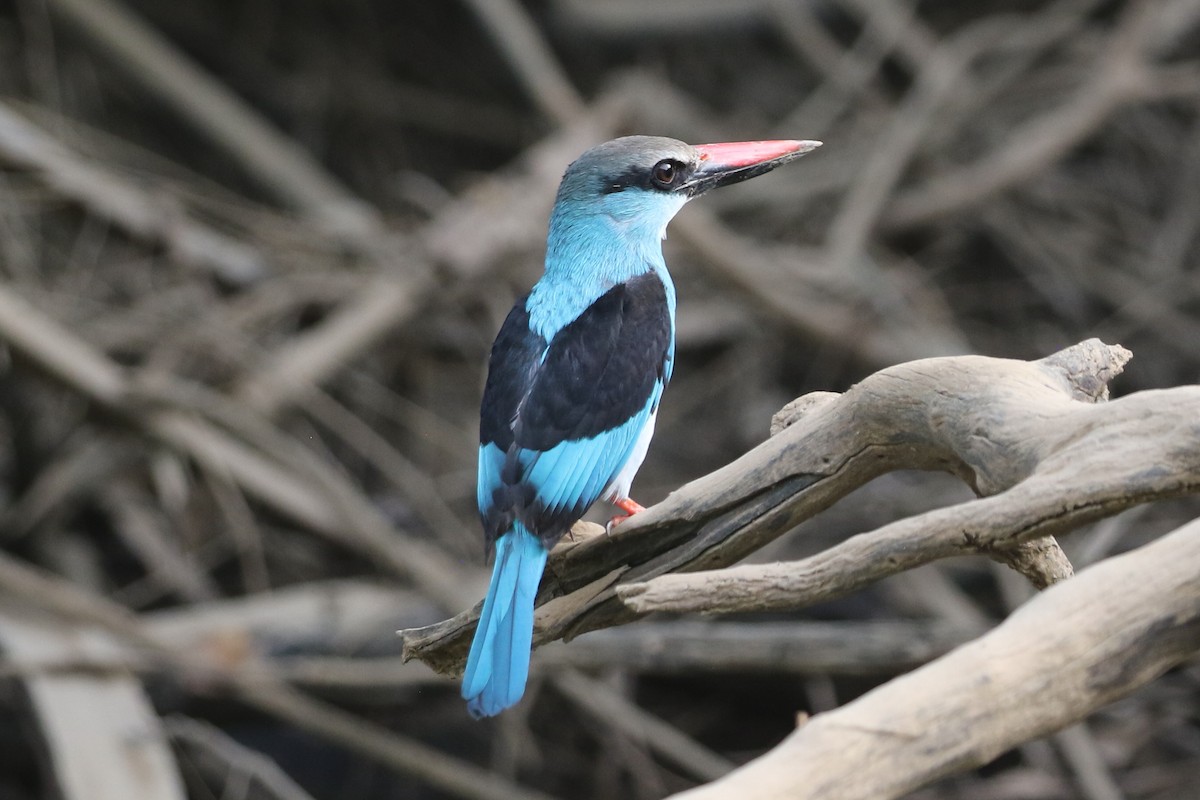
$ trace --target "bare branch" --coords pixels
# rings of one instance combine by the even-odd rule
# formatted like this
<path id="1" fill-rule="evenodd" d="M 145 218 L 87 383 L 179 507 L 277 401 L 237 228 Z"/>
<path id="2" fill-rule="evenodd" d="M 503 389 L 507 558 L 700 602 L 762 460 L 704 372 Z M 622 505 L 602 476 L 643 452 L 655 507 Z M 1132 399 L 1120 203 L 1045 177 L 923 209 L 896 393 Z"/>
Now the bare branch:
<path id="1" fill-rule="evenodd" d="M 1067 530 L 1140 503 L 1195 492 L 1200 486 L 1200 446 L 1181 445 L 1180 436 L 1200 436 L 1190 422 L 1200 411 L 1200 387 L 1134 394 L 1110 403 L 1096 404 L 1128 358 L 1128 350 L 1090 340 L 1034 363 L 969 356 L 922 360 L 882 370 L 841 395 L 825 394 L 804 405 L 804 413 L 777 435 L 733 463 L 682 488 L 621 527 L 610 537 L 593 537 L 554 553 L 543 584 L 534 640 L 543 642 L 622 622 L 658 606 L 657 593 L 674 609 L 721 611 L 797 606 L 843 594 L 892 573 L 954 554 L 995 552 Z M 902 521 L 851 539 L 798 565 L 745 567 L 708 574 L 694 572 L 732 564 L 883 472 L 901 468 L 950 471 L 988 497 Z M 456 672 L 461 666 L 477 609 L 436 625 L 405 632 L 405 657 L 421 659 L 438 671 Z M 761 576 L 747 592 L 737 589 L 748 574 Z M 1044 575 L 1062 573 L 1050 564 Z"/>
<path id="2" fill-rule="evenodd" d="M 519 786 L 408 737 L 396 734 L 381 724 L 359 717 L 292 689 L 267 663 L 251 656 L 229 663 L 230 659 L 178 647 L 122 607 L 56 577 L 45 574 L 0 553 L 0 591 L 86 628 L 99 628 L 120 645 L 100 654 L 102 663 L 115 664 L 144 655 L 182 681 L 228 689 L 247 704 L 300 728 L 363 754 L 395 770 L 462 798 L 521 800 L 546 800 L 547 795 Z M 125 737 L 111 737 L 116 743 L 125 743 Z M 122 715 L 97 715 L 120 720 Z"/>
<path id="3" fill-rule="evenodd" d="M 391 525 L 343 476 L 323 465 L 289 439 L 273 436 L 270 426 L 259 425 L 261 435 L 278 440 L 277 453 L 266 453 L 188 410 L 171 407 L 165 393 L 158 403 L 137 395 L 137 378 L 24 301 L 21 297 L 0 286 L 0 337 L 58 380 L 155 439 L 182 452 L 206 468 L 231 477 L 249 493 L 310 530 L 368 552 L 400 574 L 408 576 L 451 607 L 462 602 L 457 566 L 438 550 L 416 541 L 397 538 Z M 247 418 L 244 408 L 236 416 Z"/>
<path id="4" fill-rule="evenodd" d="M 86 36 L 133 79 L 184 116 L 196 127 L 238 160 L 245 170 L 286 202 L 324 224 L 333 232 L 358 235 L 375 231 L 379 225 L 375 212 L 363 201 L 355 197 L 306 152 L 152 29 L 114 0 L 52 0 L 51 8 Z"/>
<path id="5" fill-rule="evenodd" d="M 137 238 L 162 245 L 181 263 L 210 268 L 233 286 L 260 279 L 266 270 L 266 260 L 258 250 L 248 244 L 235 240 L 190 218 L 182 207 L 174 208 L 131 182 L 75 153 L 4 104 L 0 104 L 0 159 L 25 169 L 33 170 L 53 189 L 85 207 L 90 212 L 110 221 Z"/>
<path id="6" fill-rule="evenodd" d="M 1073 392 L 1076 396 L 1103 396 L 1105 381 L 1125 358 L 1097 347 L 1079 347 L 1057 354 L 1035 366 L 1014 362 L 992 362 L 1009 368 L 994 374 L 996 393 L 962 394 L 937 379 L 945 395 L 924 411 L 970 471 L 967 478 L 985 493 L 1003 493 L 895 522 L 871 533 L 862 534 L 798 563 L 742 566 L 729 570 L 660 576 L 646 583 L 621 586 L 617 591 L 639 614 L 655 610 L 722 612 L 794 608 L 852 591 L 889 574 L 953 554 L 986 553 L 1017 567 L 1036 553 L 1032 548 L 1013 556 L 1012 545 L 1067 530 L 1135 504 L 1196 491 L 1200 484 L 1200 460 L 1181 449 L 1179 437 L 1200 405 L 1200 388 L 1190 387 L 1135 394 L 1101 406 L 1089 405 L 1066 397 L 1052 383 L 1035 384 L 1036 373 L 1023 374 L 1029 366 L 1074 371 Z M 901 383 L 881 386 L 880 400 L 896 387 L 904 397 L 914 381 L 943 375 L 934 361 L 922 363 L 922 377 L 883 371 L 855 389 L 863 389 L 887 372 Z M 1069 574 L 1056 553 L 1027 571 L 1042 586 L 1056 575 Z M 943 416 L 944 410 L 968 398 L 981 404 Z M 865 416 L 859 407 L 855 417 L 861 421 Z"/>
<path id="7" fill-rule="evenodd" d="M 820 798 L 824 800 L 888 800 L 945 775 L 985 764 L 1012 746 L 1063 727 L 1147 683 L 1200 649 L 1200 584 L 1195 579 L 1195 565 L 1200 558 L 1200 522 L 1194 522 L 1139 550 L 1101 562 L 1034 598 L 993 631 L 975 641 L 832 712 L 817 715 L 766 755 L 714 783 L 675 796 L 682 800 L 729 798 Z"/>

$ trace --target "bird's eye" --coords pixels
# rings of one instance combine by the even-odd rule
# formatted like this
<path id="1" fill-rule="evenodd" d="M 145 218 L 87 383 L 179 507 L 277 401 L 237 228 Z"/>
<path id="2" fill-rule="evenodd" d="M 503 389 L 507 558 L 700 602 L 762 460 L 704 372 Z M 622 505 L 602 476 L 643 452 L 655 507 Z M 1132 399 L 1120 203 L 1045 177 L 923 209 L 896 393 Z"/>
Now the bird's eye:
<path id="1" fill-rule="evenodd" d="M 659 189 L 670 189 L 675 181 L 679 174 L 679 170 L 677 162 L 667 159 L 657 163 L 652 169 L 651 174 L 652 181 Z"/>

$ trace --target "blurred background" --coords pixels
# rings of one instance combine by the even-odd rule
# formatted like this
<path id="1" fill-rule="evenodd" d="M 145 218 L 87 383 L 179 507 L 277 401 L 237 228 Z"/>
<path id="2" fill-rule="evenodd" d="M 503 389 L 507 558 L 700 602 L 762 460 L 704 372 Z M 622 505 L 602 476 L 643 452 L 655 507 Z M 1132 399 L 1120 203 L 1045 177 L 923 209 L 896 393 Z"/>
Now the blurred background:
<path id="1" fill-rule="evenodd" d="M 436 622 L 481 598 L 487 575 L 474 505 L 477 410 L 489 344 L 512 303 L 538 278 L 547 213 L 562 169 L 585 148 L 620 134 L 648 132 L 698 142 L 772 138 L 820 138 L 826 145 L 791 167 L 691 203 L 672 225 L 665 251 L 679 290 L 678 364 L 634 495 L 647 506 L 764 440 L 772 412 L 809 390 L 841 391 L 872 371 L 905 360 L 964 352 L 1031 360 L 1092 336 L 1131 348 L 1135 357 L 1114 388 L 1119 393 L 1197 382 L 1200 352 L 1200 1 L 988 0 L 964 4 L 894 0 L 468 0 L 428 3 L 376 0 L 0 0 L 0 798 L 227 798 L 660 797 L 717 776 L 771 747 L 805 714 L 833 708 L 993 625 L 1029 595 L 1021 580 L 982 560 L 958 561 L 891 578 L 868 591 L 796 615 L 711 622 L 663 618 L 539 649 L 527 699 L 496 721 L 470 721 L 453 682 L 400 659 L 396 629 Z M 1200 783 L 1200 668 L 1179 669 L 1079 726 L 912 795 L 927 800 L 1190 798 Z M 886 522 L 971 496 L 949 476 L 898 473 L 878 480 L 757 555 L 791 559 Z M 1077 567 L 1148 540 L 1198 514 L 1194 500 L 1129 511 L 1063 542 Z"/>

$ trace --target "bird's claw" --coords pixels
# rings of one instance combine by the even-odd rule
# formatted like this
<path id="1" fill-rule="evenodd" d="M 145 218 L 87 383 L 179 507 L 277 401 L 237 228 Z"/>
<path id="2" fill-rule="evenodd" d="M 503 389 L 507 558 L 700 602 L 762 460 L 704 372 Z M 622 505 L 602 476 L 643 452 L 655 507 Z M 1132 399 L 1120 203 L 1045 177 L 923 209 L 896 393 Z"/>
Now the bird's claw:
<path id="1" fill-rule="evenodd" d="M 622 498 L 613 502 L 613 505 L 627 513 L 614 516 L 609 520 L 605 527 L 606 535 L 611 535 L 612 531 L 616 526 L 638 513 L 645 511 L 645 508 L 635 501 L 630 498 Z"/>

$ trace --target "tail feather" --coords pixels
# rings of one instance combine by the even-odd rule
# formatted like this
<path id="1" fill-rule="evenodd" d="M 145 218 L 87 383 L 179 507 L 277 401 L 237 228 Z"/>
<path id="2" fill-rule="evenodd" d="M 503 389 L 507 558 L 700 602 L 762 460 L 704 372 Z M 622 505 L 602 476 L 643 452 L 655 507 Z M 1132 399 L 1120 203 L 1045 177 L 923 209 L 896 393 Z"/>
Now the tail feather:
<path id="1" fill-rule="evenodd" d="M 492 716 L 517 702 L 523 694 L 528 674 L 532 638 L 534 602 L 548 553 L 538 538 L 517 522 L 512 530 L 498 539 L 496 546 L 496 559 L 489 588 L 469 655 L 462 685 L 462 695 L 467 700 L 470 713 L 475 717 Z"/>

